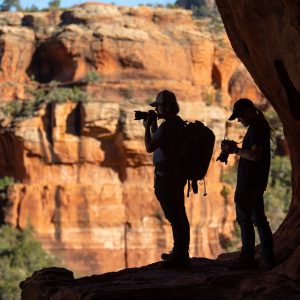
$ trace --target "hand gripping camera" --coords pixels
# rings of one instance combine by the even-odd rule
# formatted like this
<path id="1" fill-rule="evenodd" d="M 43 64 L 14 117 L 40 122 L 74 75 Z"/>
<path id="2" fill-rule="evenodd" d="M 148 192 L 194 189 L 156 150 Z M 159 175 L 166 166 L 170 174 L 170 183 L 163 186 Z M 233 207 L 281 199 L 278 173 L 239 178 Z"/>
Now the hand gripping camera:
<path id="1" fill-rule="evenodd" d="M 220 160 L 221 162 L 226 164 L 227 165 L 229 154 L 229 152 L 227 151 L 222 150 L 220 154 L 216 160 L 216 161 Z M 237 148 L 237 144 L 236 142 L 232 140 L 228 140 L 224 139 L 222 142 L 222 144 L 227 144 L 229 147 L 230 148 L 236 149 Z"/>

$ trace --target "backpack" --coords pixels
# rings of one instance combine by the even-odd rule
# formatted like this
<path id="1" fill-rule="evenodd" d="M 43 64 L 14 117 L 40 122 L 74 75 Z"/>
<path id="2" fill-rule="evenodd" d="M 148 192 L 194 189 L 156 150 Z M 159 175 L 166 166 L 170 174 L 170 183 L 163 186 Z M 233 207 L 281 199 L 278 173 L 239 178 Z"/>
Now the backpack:
<path id="1" fill-rule="evenodd" d="M 203 180 L 206 174 L 212 157 L 215 140 L 215 136 L 212 130 L 207 127 L 200 121 L 193 122 L 185 122 L 184 136 L 182 144 L 179 151 L 179 157 L 185 178 L 188 180 L 188 191 L 187 196 L 189 197 L 191 186 L 194 193 L 197 194 L 198 192 L 198 186 L 197 184 L 198 180 Z M 207 194 L 205 189 L 204 196 L 208 195 Z M 205 180 L 204 182 L 204 190 L 205 188 Z"/>

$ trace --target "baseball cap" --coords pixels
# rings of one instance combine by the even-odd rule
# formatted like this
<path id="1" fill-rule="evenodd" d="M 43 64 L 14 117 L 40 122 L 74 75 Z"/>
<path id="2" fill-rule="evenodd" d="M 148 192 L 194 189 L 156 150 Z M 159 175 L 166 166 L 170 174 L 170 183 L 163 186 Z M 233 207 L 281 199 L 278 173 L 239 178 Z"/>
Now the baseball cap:
<path id="1" fill-rule="evenodd" d="M 241 98 L 236 102 L 235 103 L 233 107 L 233 112 L 231 116 L 227 119 L 231 121 L 241 116 L 241 113 L 248 109 L 255 109 L 255 107 L 253 103 L 250 99 L 245 98 Z"/>
<path id="2" fill-rule="evenodd" d="M 170 91 L 166 90 L 162 90 L 164 91 L 159 92 L 157 96 L 155 101 L 149 104 L 150 106 L 155 107 L 156 107 L 162 104 L 172 104 L 177 103 L 176 97 L 174 93 Z"/>

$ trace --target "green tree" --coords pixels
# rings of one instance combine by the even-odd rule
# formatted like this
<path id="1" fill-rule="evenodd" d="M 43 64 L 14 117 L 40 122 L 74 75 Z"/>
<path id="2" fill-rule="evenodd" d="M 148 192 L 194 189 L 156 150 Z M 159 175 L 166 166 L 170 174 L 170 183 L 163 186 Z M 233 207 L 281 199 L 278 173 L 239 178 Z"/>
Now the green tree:
<path id="1" fill-rule="evenodd" d="M 20 294 L 19 283 L 24 280 L 34 272 L 43 268 L 54 266 L 55 262 L 54 258 L 48 255 L 43 249 L 38 241 L 34 237 L 33 231 L 31 228 L 21 231 L 6 225 L 0 227 L 0 299 L 11 300 L 20 299 Z"/>
<path id="2" fill-rule="evenodd" d="M 30 12 L 34 12 L 39 11 L 39 8 L 34 4 L 29 7 L 27 7 L 26 6 L 25 11 Z"/>
<path id="3" fill-rule="evenodd" d="M 60 0 L 52 0 L 48 2 L 49 8 L 52 10 L 58 9 L 60 6 Z"/>
<path id="4" fill-rule="evenodd" d="M 264 195 L 266 215 L 267 215 L 270 221 L 270 225 L 273 232 L 276 231 L 283 221 L 288 211 L 292 195 L 291 180 L 291 165 L 289 157 L 283 157 L 275 155 L 272 160 L 269 179 L 268 187 Z"/>
<path id="5" fill-rule="evenodd" d="M 1 5 L 0 6 L 0 10 L 3 11 L 9 11 L 13 8 L 14 8 L 18 11 L 21 11 L 22 9 L 21 4 L 20 6 L 20 1 L 18 0 L 3 0 Z"/>
<path id="6" fill-rule="evenodd" d="M 13 184 L 14 184 L 15 181 L 13 177 L 6 176 L 0 179 L 0 191 L 2 190 L 6 190 L 5 189 Z"/>

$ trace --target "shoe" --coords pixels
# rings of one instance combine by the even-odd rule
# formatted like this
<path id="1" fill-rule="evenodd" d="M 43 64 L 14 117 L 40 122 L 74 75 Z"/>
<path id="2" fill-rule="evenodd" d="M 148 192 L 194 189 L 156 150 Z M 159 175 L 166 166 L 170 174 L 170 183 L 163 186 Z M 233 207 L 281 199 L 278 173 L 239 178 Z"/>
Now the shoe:
<path id="1" fill-rule="evenodd" d="M 164 261 L 168 259 L 170 259 L 168 258 L 172 255 L 173 251 L 172 249 L 169 253 L 162 253 L 161 255 L 161 259 Z"/>
<path id="2" fill-rule="evenodd" d="M 229 267 L 230 270 L 247 270 L 254 269 L 258 268 L 258 266 L 257 262 L 256 262 L 254 257 L 240 256 L 238 261 L 236 263 Z"/>
<path id="3" fill-rule="evenodd" d="M 164 268 L 178 268 L 187 267 L 190 263 L 190 259 L 188 254 L 181 255 L 183 254 L 177 254 L 173 252 L 172 254 L 169 254 L 169 257 L 161 262 L 161 267 Z"/>

